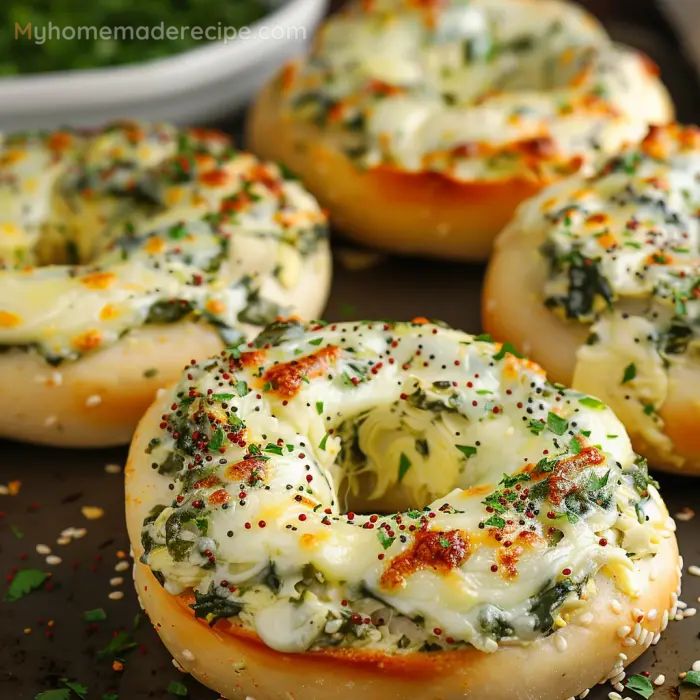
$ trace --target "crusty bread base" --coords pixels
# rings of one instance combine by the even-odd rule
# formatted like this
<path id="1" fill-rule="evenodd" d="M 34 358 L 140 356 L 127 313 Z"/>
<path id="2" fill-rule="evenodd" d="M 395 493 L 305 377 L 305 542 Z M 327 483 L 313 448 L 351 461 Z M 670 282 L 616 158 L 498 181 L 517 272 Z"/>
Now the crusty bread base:
<path id="1" fill-rule="evenodd" d="M 470 649 L 450 652 L 389 655 L 358 650 L 331 650 L 296 654 L 280 653 L 267 647 L 249 633 L 222 620 L 212 628 L 194 616 L 188 605 L 192 595 L 173 596 L 165 591 L 145 565 L 137 562 L 142 552 L 140 536 L 142 520 L 154 504 L 169 500 L 166 481 L 152 469 L 143 450 L 156 430 L 164 405 L 162 400 L 149 409 L 136 431 L 126 469 L 126 518 L 136 563 L 134 573 L 139 599 L 161 639 L 181 666 L 203 683 L 228 699 L 252 697 L 256 700 L 402 700 L 413 697 L 423 700 L 450 700 L 463 697 L 484 700 L 563 700 L 621 671 L 619 653 L 626 654 L 625 665 L 641 654 L 668 622 L 668 611 L 675 608 L 680 577 L 678 550 L 672 532 L 662 541 L 658 555 L 639 564 L 642 594 L 633 600 L 619 592 L 611 579 L 600 574 L 597 579 L 598 592 L 577 612 L 568 625 L 554 634 L 526 646 L 503 646 L 493 655 Z M 643 618 L 635 638 L 635 608 L 652 614 Z M 627 625 L 631 636 L 621 637 L 617 630 Z"/>
<path id="2" fill-rule="evenodd" d="M 488 182 L 459 182 L 439 173 L 425 172 L 412 173 L 387 166 L 361 170 L 340 150 L 324 139 L 321 131 L 285 115 L 277 98 L 274 79 L 259 95 L 250 112 L 247 128 L 247 146 L 259 156 L 281 162 L 299 176 L 306 186 L 328 210 L 333 224 L 349 238 L 363 244 L 393 252 L 459 260 L 484 260 L 488 256 L 494 237 L 508 221 L 517 205 L 548 183 L 532 180 L 516 179 Z"/>
<path id="3" fill-rule="evenodd" d="M 35 351 L 11 350 L 0 354 L 0 436 L 34 443 L 78 447 L 100 447 L 127 443 L 140 417 L 153 400 L 158 389 L 174 382 L 191 359 L 208 357 L 219 352 L 223 346 L 221 338 L 213 327 L 203 322 L 184 321 L 169 325 L 145 326 L 135 329 L 111 346 L 90 353 L 76 361 L 68 361 L 54 368 Z M 286 293 L 277 285 L 268 289 L 267 297 L 294 308 L 302 318 L 316 318 L 324 307 L 330 284 L 330 255 L 323 245 L 308 259 L 298 286 Z M 249 326 L 244 329 L 252 336 L 257 330 Z"/>
<path id="4" fill-rule="evenodd" d="M 584 343 L 588 333 L 588 326 L 572 321 L 565 321 L 547 309 L 543 304 L 542 293 L 547 276 L 546 262 L 538 250 L 541 241 L 522 234 L 514 222 L 498 237 L 487 273 L 482 300 L 482 320 L 484 328 L 497 340 L 509 340 L 523 352 L 545 368 L 552 379 L 570 386 L 574 375 L 577 349 Z M 625 425 L 636 451 L 647 457 L 653 467 L 687 475 L 700 474 L 700 399 L 700 374 L 690 365 L 680 362 L 670 365 L 668 395 L 659 413 L 665 424 L 664 430 L 674 443 L 676 453 L 685 460 L 681 468 L 646 440 L 633 425 Z"/>
<path id="5" fill-rule="evenodd" d="M 283 163 L 300 177 L 306 186 L 329 211 L 331 221 L 347 237 L 360 243 L 392 252 L 468 261 L 479 261 L 488 258 L 495 237 L 511 218 L 519 203 L 536 193 L 549 183 L 543 179 L 512 178 L 488 181 L 459 181 L 437 172 L 407 172 L 396 167 L 384 166 L 362 169 L 355 165 L 319 128 L 292 118 L 286 113 L 279 97 L 279 78 L 273 78 L 259 94 L 250 111 L 247 124 L 247 145 L 258 156 Z M 650 101 L 663 122 L 672 119 L 674 108 L 665 89 L 650 73 L 649 88 Z"/>

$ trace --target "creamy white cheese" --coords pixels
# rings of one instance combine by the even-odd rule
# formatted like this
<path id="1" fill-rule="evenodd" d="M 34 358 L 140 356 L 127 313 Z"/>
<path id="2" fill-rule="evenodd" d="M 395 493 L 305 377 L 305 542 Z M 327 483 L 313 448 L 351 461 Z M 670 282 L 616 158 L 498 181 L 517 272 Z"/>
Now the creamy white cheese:
<path id="1" fill-rule="evenodd" d="M 629 49 L 614 45 L 599 24 L 579 6 L 558 0 L 464 0 L 418 3 L 408 0 L 373 0 L 354 3 L 327 21 L 319 34 L 312 54 L 292 75 L 284 74 L 282 96 L 298 118 L 313 120 L 331 136 L 336 135 L 363 166 L 392 165 L 411 171 L 429 170 L 443 172 L 459 180 L 517 178 L 550 179 L 572 172 L 619 148 L 624 142 L 640 140 L 648 123 L 665 122 L 669 116 L 667 96 L 644 57 Z"/>
<path id="2" fill-rule="evenodd" d="M 0 148 L 0 345 L 35 347 L 50 361 L 76 358 L 88 351 L 114 343 L 129 330 L 142 324 L 173 322 L 182 317 L 201 318 L 234 335 L 242 327 L 263 325 L 285 309 L 265 300 L 269 289 L 273 299 L 298 286 L 305 273 L 305 259 L 326 241 L 325 218 L 314 199 L 297 182 L 284 178 L 276 166 L 262 163 L 249 154 L 237 153 L 223 134 L 199 130 L 180 131 L 168 125 L 123 124 L 92 134 L 66 132 L 8 136 Z"/>
<path id="3" fill-rule="evenodd" d="M 700 134 L 695 127 L 672 126 L 652 129 L 641 145 L 627 148 L 604 164 L 590 178 L 576 177 L 547 189 L 519 209 L 515 225 L 524 235 L 543 243 L 541 249 L 550 262 L 550 275 L 542 292 L 544 302 L 563 317 L 589 325 L 589 341 L 578 349 L 573 385 L 604 399 L 626 423 L 671 464 L 682 464 L 659 414 L 668 396 L 670 375 L 681 364 L 687 372 L 697 371 L 697 344 L 700 313 L 700 269 L 698 261 L 700 242 Z"/>
<path id="4" fill-rule="evenodd" d="M 172 594 L 196 589 L 195 612 L 211 619 L 235 616 L 273 648 L 289 651 L 340 645 L 390 649 L 449 648 L 467 643 L 491 652 L 501 643 L 525 642 L 551 631 L 554 617 L 578 598 L 595 575 L 605 569 L 632 596 L 639 591 L 635 560 L 654 555 L 667 515 L 661 502 L 650 498 L 650 485 L 619 420 L 598 400 L 548 383 L 540 369 L 504 348 L 434 324 L 362 322 L 306 328 L 294 323 L 276 324 L 250 344 L 188 369 L 147 451 L 164 485 L 172 484 L 173 502 L 158 504 L 144 525 L 145 560 Z"/>

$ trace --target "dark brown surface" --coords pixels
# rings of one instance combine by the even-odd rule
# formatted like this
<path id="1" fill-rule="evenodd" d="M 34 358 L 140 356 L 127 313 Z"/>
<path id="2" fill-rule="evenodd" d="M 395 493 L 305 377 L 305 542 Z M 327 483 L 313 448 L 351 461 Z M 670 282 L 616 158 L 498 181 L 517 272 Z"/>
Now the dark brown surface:
<path id="1" fill-rule="evenodd" d="M 128 572 L 116 573 L 114 567 L 129 547 L 124 527 L 122 476 L 104 473 L 107 463 L 124 464 L 126 450 L 90 451 L 53 450 L 0 442 L 0 484 L 20 479 L 22 488 L 17 496 L 0 496 L 0 556 L 6 575 L 16 568 L 36 568 L 52 572 L 50 590 L 40 590 L 15 603 L 0 602 L 0 700 L 31 700 L 40 691 L 59 686 L 64 676 L 89 686 L 87 698 L 101 698 L 103 692 L 118 692 L 121 700 L 176 697 L 166 691 L 170 681 L 183 681 L 193 699 L 209 699 L 217 696 L 176 671 L 154 632 L 144 620 L 133 634 L 138 646 L 125 656 L 124 670 L 114 670 L 109 660 L 97 660 L 97 655 L 118 629 L 131 628 L 139 611 Z M 468 331 L 479 332 L 479 296 L 483 267 L 385 258 L 364 269 L 348 269 L 354 261 L 341 253 L 337 258 L 333 292 L 325 317 L 329 319 L 372 318 L 410 318 L 418 315 L 439 318 Z M 590 8 L 606 13 L 612 34 L 647 51 L 661 66 L 676 103 L 681 120 L 700 120 L 700 94 L 696 76 L 676 52 L 672 34 L 648 0 L 589 0 Z M 677 675 L 700 657 L 700 616 L 672 623 L 660 644 L 647 652 L 631 672 L 665 673 L 667 683 L 655 693 L 654 698 L 676 697 Z M 673 514 L 685 506 L 697 507 L 699 515 L 689 522 L 680 522 L 678 535 L 686 563 L 700 564 L 700 482 L 660 475 L 662 491 Z M 685 575 L 683 598 L 691 606 L 699 605 L 700 578 Z M 55 543 L 63 528 L 87 527 L 87 536 L 64 547 Z M 38 543 L 48 544 L 63 560 L 59 566 L 48 566 L 35 549 Z M 84 611 L 102 607 L 108 619 L 92 626 L 81 619 Z M 104 507 L 104 517 L 89 522 L 81 513 L 82 505 Z M 589 696 L 593 700 L 604 700 L 611 689 L 608 685 L 595 688 Z M 113 589 L 108 581 L 114 576 L 124 576 L 124 584 Z M 108 600 L 108 592 L 122 589 L 123 600 Z M 697 691 L 684 689 L 681 697 L 696 697 Z M 628 697 L 640 697 L 628 690 Z"/>

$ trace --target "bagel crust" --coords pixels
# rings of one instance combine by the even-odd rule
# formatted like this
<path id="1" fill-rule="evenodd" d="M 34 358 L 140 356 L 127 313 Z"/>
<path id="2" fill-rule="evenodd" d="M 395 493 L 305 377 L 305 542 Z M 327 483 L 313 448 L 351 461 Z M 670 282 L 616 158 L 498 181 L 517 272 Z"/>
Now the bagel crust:
<path id="1" fill-rule="evenodd" d="M 700 444 L 697 427 L 700 422 L 700 367 L 697 358 L 700 275 L 697 256 L 700 155 L 700 131 L 695 127 L 670 126 L 652 129 L 640 145 L 625 149 L 589 177 L 577 177 L 548 189 L 522 205 L 513 221 L 499 236 L 487 274 L 483 302 L 483 325 L 496 339 L 508 339 L 543 365 L 555 379 L 601 398 L 614 409 L 628 430 L 635 448 L 656 468 L 692 475 L 700 474 Z"/>
<path id="2" fill-rule="evenodd" d="M 298 174 L 329 211 L 332 221 L 348 236 L 364 244 L 396 252 L 470 260 L 486 259 L 494 239 L 519 203 L 553 181 L 590 166 L 603 154 L 613 152 L 626 142 L 640 140 L 648 124 L 671 120 L 674 109 L 648 58 L 613 44 L 593 17 L 575 5 L 557 0 L 475 0 L 471 2 L 417 3 L 407 0 L 353 2 L 326 22 L 308 59 L 291 63 L 264 88 L 253 107 L 248 121 L 248 142 L 255 153 L 282 162 Z"/>
<path id="3" fill-rule="evenodd" d="M 250 344 L 188 369 L 188 378 L 150 407 L 135 433 L 126 469 L 127 524 L 135 558 L 135 583 L 142 605 L 179 665 L 226 698 L 388 698 L 406 698 L 411 692 L 425 698 L 566 698 L 617 674 L 659 637 L 676 605 L 681 572 L 672 519 L 612 412 L 589 397 L 548 384 L 539 368 L 502 347 L 419 320 L 411 324 L 361 323 L 306 328 L 295 323 L 275 324 Z M 529 395 L 538 397 L 538 409 L 529 415 L 523 408 Z M 340 501 L 348 501 L 370 514 L 343 511 Z M 533 453 L 546 455 L 535 464 L 514 456 Z M 504 450 L 504 432 L 515 452 Z M 410 357 L 427 358 L 411 368 Z"/>
<path id="4" fill-rule="evenodd" d="M 280 314 L 315 318 L 323 308 L 329 287 L 330 261 L 325 217 L 313 198 L 296 182 L 284 178 L 277 167 L 235 150 L 225 134 L 201 129 L 180 130 L 165 124 L 120 123 L 98 132 L 62 132 L 8 135 L 0 143 L 0 379 L 0 436 L 40 443 L 70 446 L 106 446 L 128 442 L 138 420 L 160 389 L 173 381 L 191 358 L 218 352 L 225 345 L 252 334 Z"/>

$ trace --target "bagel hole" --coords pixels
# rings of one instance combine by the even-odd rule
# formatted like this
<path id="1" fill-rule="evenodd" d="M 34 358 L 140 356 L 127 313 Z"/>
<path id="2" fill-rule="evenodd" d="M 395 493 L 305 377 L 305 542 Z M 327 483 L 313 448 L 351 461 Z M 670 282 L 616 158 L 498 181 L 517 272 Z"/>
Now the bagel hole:
<path id="1" fill-rule="evenodd" d="M 474 476 L 467 470 L 461 453 L 455 449 L 451 432 L 430 411 L 423 409 L 410 409 L 410 416 L 403 412 L 401 420 L 397 419 L 396 403 L 375 407 L 342 422 L 334 431 L 341 441 L 341 450 L 334 466 L 337 499 L 341 512 L 353 512 L 359 514 L 384 514 L 413 509 L 420 510 L 457 488 L 469 487 Z"/>

